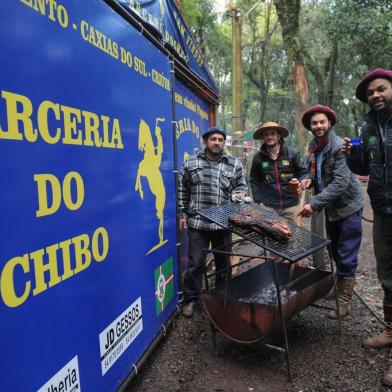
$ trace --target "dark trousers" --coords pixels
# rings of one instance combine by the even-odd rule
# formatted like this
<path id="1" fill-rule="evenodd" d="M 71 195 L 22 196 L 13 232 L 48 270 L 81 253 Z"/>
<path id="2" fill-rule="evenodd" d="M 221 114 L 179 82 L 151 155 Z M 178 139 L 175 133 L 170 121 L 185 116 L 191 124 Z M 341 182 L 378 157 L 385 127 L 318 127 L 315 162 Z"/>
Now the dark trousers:
<path id="1" fill-rule="evenodd" d="M 185 303 L 193 300 L 197 301 L 201 294 L 203 274 L 206 267 L 205 261 L 206 252 L 202 250 L 209 249 L 210 245 L 213 249 L 219 247 L 219 250 L 230 252 L 231 250 L 231 233 L 227 231 L 221 230 L 211 231 L 197 230 L 189 228 L 189 249 L 188 254 L 189 260 L 185 272 L 183 285 L 184 301 Z M 216 271 L 225 270 L 229 261 L 229 255 L 214 253 L 215 266 Z M 216 280 L 223 280 L 225 273 L 221 274 L 218 274 Z"/>
<path id="2" fill-rule="evenodd" d="M 361 243 L 362 235 L 362 224 L 361 220 L 362 216 L 362 208 L 361 210 L 343 219 L 336 221 L 329 221 L 326 215 L 326 231 L 331 241 L 331 246 L 332 254 L 336 264 L 336 273 L 338 276 L 349 277 L 355 277 L 358 261 L 358 255 Z"/>
<path id="3" fill-rule="evenodd" d="M 388 302 L 392 302 L 392 216 L 390 215 L 380 214 L 374 211 L 373 237 L 374 249 L 377 266 L 377 274 L 384 290 L 385 298 Z"/>

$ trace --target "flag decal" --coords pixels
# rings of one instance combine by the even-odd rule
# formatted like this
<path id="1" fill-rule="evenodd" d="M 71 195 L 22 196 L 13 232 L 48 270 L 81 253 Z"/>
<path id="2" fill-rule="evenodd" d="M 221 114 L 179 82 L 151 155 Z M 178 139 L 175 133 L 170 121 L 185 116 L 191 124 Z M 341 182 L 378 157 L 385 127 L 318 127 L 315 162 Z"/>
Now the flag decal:
<path id="1" fill-rule="evenodd" d="M 174 293 L 173 270 L 173 259 L 171 256 L 168 260 L 161 265 L 154 271 L 155 283 L 156 310 L 156 314 L 159 315 L 166 307 L 173 298 Z"/>

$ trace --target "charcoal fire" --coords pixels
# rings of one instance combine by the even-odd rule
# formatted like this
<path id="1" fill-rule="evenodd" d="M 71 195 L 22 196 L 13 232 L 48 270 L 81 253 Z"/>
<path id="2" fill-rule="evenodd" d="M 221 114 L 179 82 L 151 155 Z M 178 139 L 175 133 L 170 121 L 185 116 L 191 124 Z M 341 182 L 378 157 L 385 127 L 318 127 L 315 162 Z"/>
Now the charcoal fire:
<path id="1" fill-rule="evenodd" d="M 252 293 L 252 295 L 248 297 L 239 299 L 240 302 L 247 302 L 252 303 L 265 304 L 270 305 L 277 304 L 278 301 L 276 288 L 275 284 L 270 286 L 262 289 L 262 290 Z M 286 301 L 289 298 L 295 295 L 298 292 L 294 290 L 285 289 L 280 292 L 282 302 Z"/>

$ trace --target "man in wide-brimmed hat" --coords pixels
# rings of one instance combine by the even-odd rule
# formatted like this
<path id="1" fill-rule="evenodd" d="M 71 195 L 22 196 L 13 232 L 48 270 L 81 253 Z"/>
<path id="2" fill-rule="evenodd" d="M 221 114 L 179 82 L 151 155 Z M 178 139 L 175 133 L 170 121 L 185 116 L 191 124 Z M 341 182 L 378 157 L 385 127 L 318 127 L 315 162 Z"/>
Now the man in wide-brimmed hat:
<path id="1" fill-rule="evenodd" d="M 374 214 L 373 235 L 378 277 L 382 284 L 384 292 L 384 301 L 383 305 L 385 325 L 384 330 L 379 334 L 363 341 L 364 346 L 370 348 L 380 348 L 392 346 L 392 70 L 378 68 L 366 74 L 359 83 L 356 90 L 356 97 L 361 101 L 368 104 L 370 108 L 361 127 L 361 145 L 353 149 L 349 139 L 346 150 L 350 151 L 347 162 L 349 166 L 356 174 L 369 175 L 368 192 Z M 383 382 L 388 385 L 392 385 L 392 365 L 384 375 Z"/>
<path id="2" fill-rule="evenodd" d="M 256 125 L 253 138 L 257 140 L 264 140 L 260 150 L 253 158 L 250 174 L 250 183 L 254 201 L 262 204 L 275 210 L 280 215 L 294 220 L 297 210 L 297 206 L 299 201 L 298 192 L 301 188 L 301 184 L 305 187 L 306 181 L 309 181 L 310 176 L 299 156 L 299 154 L 286 144 L 284 140 L 289 134 L 288 130 L 275 122 L 265 122 Z M 294 180 L 298 180 L 298 191 L 293 193 L 290 184 Z"/>
<path id="3" fill-rule="evenodd" d="M 362 235 L 362 226 L 361 221 L 363 208 L 365 200 L 361 186 L 355 175 L 351 173 L 346 163 L 345 157 L 341 150 L 343 139 L 337 136 L 332 128 L 336 123 L 336 113 L 328 106 L 317 104 L 308 108 L 302 115 L 302 122 L 305 128 L 312 132 L 314 138 L 310 143 L 306 161 L 313 178 L 314 192 L 309 201 L 300 212 L 301 216 L 310 217 L 315 211 L 319 211 L 325 208 L 326 220 L 326 231 L 331 240 L 331 248 L 336 267 L 336 277 L 340 314 L 341 318 L 350 316 L 350 304 L 355 283 L 355 278 Z M 337 312 L 333 311 L 329 314 L 329 318 L 337 318 Z"/>

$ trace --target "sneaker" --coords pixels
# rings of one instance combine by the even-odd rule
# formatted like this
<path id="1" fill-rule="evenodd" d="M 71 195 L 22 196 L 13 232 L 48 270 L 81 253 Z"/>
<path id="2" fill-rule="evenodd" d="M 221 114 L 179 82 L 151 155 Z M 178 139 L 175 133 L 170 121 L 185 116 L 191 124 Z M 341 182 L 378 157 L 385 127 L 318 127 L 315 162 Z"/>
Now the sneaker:
<path id="1" fill-rule="evenodd" d="M 192 317 L 194 312 L 195 302 L 192 301 L 187 303 L 182 307 L 182 315 L 185 317 L 190 318 Z"/>

